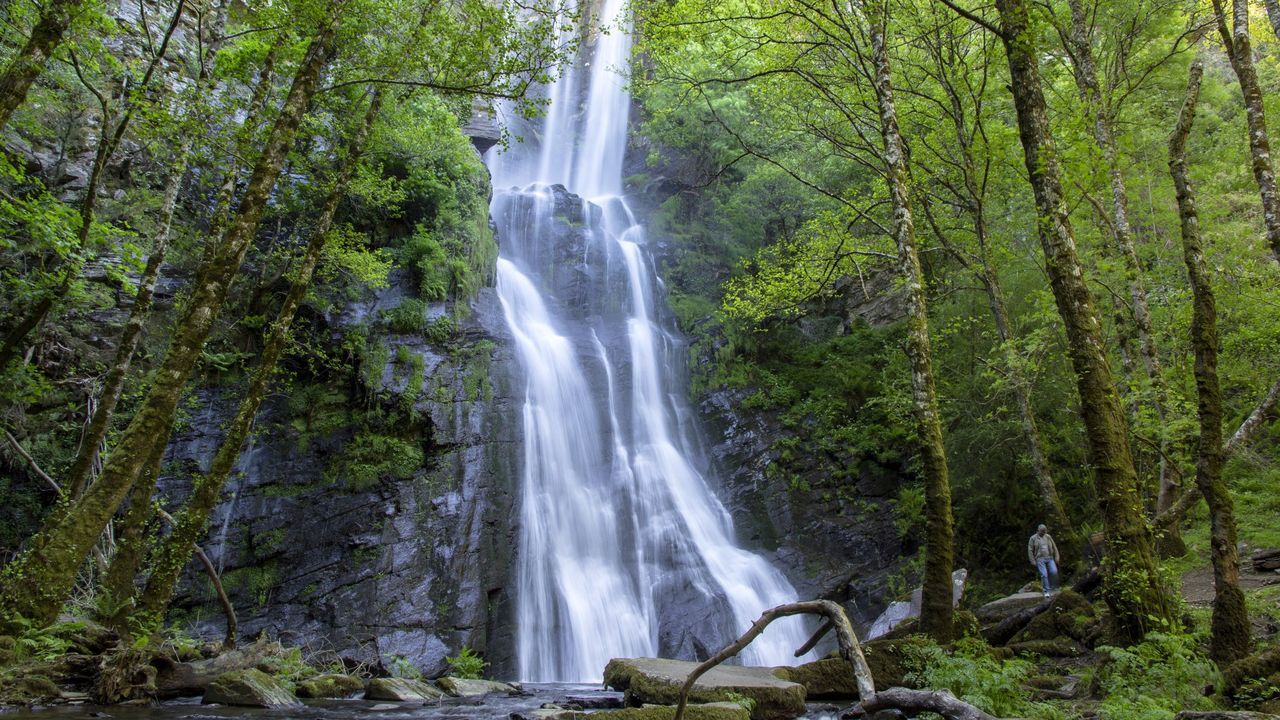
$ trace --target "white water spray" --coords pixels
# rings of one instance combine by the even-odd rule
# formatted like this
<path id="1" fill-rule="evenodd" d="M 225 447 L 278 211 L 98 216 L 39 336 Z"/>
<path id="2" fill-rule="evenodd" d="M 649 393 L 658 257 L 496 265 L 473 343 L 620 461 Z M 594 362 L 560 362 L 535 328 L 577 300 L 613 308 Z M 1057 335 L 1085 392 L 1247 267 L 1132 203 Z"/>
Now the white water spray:
<path id="1" fill-rule="evenodd" d="M 590 71 L 585 97 L 579 97 L 577 70 L 565 73 L 547 92 L 552 104 L 543 125 L 533 135 L 543 139 L 537 155 L 519 147 L 489 160 L 496 186 L 525 185 L 496 193 L 492 210 L 503 252 L 498 265 L 498 290 L 526 377 L 517 602 L 517 659 L 520 678 L 529 681 L 597 681 L 610 658 L 713 652 L 746 629 L 765 608 L 797 599 L 788 581 L 760 556 L 736 546 L 731 518 L 710 488 L 690 438 L 681 387 L 684 347 L 661 313 L 660 286 L 646 248 L 644 231 L 620 193 L 630 100 L 620 70 L 628 65 L 631 39 L 625 0 L 605 0 L 595 27 L 606 26 L 576 65 Z M 791 652 L 807 639 L 801 620 L 778 621 L 741 656 L 749 664 L 773 665 L 795 662 Z M 552 183 L 562 183 L 591 203 L 580 201 Z"/>

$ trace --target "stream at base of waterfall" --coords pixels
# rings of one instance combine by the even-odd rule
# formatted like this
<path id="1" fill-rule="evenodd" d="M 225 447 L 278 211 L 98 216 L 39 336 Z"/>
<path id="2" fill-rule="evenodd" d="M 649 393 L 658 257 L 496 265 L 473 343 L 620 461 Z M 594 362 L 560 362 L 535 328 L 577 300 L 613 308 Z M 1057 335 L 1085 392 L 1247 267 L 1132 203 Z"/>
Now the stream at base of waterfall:
<path id="1" fill-rule="evenodd" d="M 622 195 L 622 170 L 630 101 L 620 69 L 628 65 L 631 39 L 624 0 L 605 0 L 601 14 L 607 26 L 547 91 L 550 104 L 545 119 L 520 133 L 541 140 L 489 152 L 496 190 L 491 213 L 499 235 L 498 291 L 525 375 L 516 637 L 519 677 L 528 681 L 598 681 L 608 660 L 616 657 L 709 655 L 747 629 L 764 609 L 797 599 L 787 579 L 759 555 L 736 546 L 731 518 L 711 489 L 693 418 L 684 395 L 686 347 L 672 324 L 642 227 Z M 777 622 L 741 655 L 745 664 L 794 664 L 793 651 L 807 639 L 803 621 L 795 618 Z"/>

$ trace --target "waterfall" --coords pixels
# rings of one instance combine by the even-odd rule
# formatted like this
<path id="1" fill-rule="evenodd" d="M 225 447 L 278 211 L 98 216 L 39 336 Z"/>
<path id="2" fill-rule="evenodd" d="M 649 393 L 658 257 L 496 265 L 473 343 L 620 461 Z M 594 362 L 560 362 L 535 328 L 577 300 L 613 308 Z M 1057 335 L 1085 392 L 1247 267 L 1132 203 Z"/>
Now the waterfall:
<path id="1" fill-rule="evenodd" d="M 575 65 L 546 90 L 551 104 L 541 126 L 526 129 L 542 142 L 489 153 L 496 189 L 491 212 L 499 233 L 498 292 L 526 379 L 523 411 L 524 437 L 516 598 L 518 674 L 526 681 L 598 681 L 608 660 L 615 657 L 707 655 L 740 634 L 768 607 L 797 599 L 789 582 L 763 558 L 736 545 L 731 517 L 713 492 L 691 428 L 683 391 L 685 346 L 666 311 L 643 229 L 622 195 L 622 171 L 630 101 L 620 69 L 629 63 L 631 25 L 624 0 L 604 0 L 593 36 Z M 794 662 L 792 651 L 807 639 L 802 621 L 793 618 L 776 623 L 741 656 L 747 664 L 773 665 Z"/>

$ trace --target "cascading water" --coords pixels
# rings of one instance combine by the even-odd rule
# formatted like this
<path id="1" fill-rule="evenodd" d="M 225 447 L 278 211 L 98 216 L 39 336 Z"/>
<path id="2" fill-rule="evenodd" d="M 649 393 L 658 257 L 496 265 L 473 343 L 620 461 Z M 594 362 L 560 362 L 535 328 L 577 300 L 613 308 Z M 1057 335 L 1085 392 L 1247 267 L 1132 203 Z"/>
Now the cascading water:
<path id="1" fill-rule="evenodd" d="M 683 417 L 689 417 L 680 395 L 684 348 L 663 313 L 658 282 L 646 249 L 644 232 L 620 192 L 630 99 L 618 70 L 628 62 L 631 31 L 624 0 L 605 0 L 601 15 L 612 27 L 599 33 L 576 65 L 590 70 L 584 98 L 576 71 L 566 72 L 547 92 L 552 104 L 542 127 L 530 129 L 543 142 L 535 155 L 526 145 L 489 157 L 496 187 L 524 186 L 496 192 L 491 212 L 499 231 L 498 291 L 526 376 L 523 468 L 517 598 L 517 659 L 520 678 L 531 681 L 594 681 L 611 658 L 712 652 L 747 628 L 763 609 L 796 599 L 793 587 L 762 558 L 735 545 L 731 518 L 709 487 Z M 796 619 L 776 623 L 742 655 L 748 664 L 784 664 L 806 637 L 802 622 Z"/>

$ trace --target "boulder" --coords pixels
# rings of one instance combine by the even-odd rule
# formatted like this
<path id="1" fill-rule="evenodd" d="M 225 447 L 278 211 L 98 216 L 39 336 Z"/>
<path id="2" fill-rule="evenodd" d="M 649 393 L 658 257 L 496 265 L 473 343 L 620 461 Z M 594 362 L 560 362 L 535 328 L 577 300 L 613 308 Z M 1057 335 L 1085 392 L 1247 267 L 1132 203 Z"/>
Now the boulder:
<path id="1" fill-rule="evenodd" d="M 365 689 L 364 699 L 404 702 L 423 702 L 444 697 L 445 693 L 429 683 L 425 681 L 391 677 L 393 678 L 377 678 L 370 680 Z"/>
<path id="2" fill-rule="evenodd" d="M 873 677 L 875 688 L 880 689 L 899 686 L 913 687 L 905 678 L 907 671 L 904 662 L 911 648 L 927 645 L 931 642 L 925 637 L 918 634 L 899 638 L 885 638 L 872 641 L 863 645 L 864 654 Z"/>
<path id="3" fill-rule="evenodd" d="M 739 696 L 756 701 L 751 715 L 752 720 L 771 720 L 794 717 L 804 713 L 805 689 L 803 685 L 777 678 L 769 668 L 720 665 L 701 676 L 690 690 L 689 702 L 711 703 L 731 700 Z M 607 686 L 623 691 L 628 705 L 647 704 L 674 705 L 678 703 L 681 688 L 689 674 L 698 664 L 692 662 L 654 658 L 612 659 L 605 668 L 604 681 Z M 617 720 L 639 720 L 639 715 L 622 717 Z"/>
<path id="4" fill-rule="evenodd" d="M 346 698 L 362 691 L 365 686 L 364 681 L 357 677 L 344 674 L 334 674 L 323 674 L 298 683 L 297 696 L 304 698 Z"/>
<path id="5" fill-rule="evenodd" d="M 684 717 L 688 720 L 750 720 L 753 716 L 743 705 L 732 702 L 715 702 L 702 704 L 690 704 L 686 706 Z M 642 707 L 613 710 L 604 710 L 591 713 L 590 717 L 594 720 L 674 720 L 676 705 L 643 705 Z"/>
<path id="6" fill-rule="evenodd" d="M 997 599 L 983 605 L 974 611 L 978 620 L 984 624 L 994 624 L 1021 610 L 1038 604 L 1044 600 L 1043 594 L 1039 592 L 1021 592 Z"/>
<path id="7" fill-rule="evenodd" d="M 1090 634 L 1091 629 L 1098 621 L 1098 616 L 1092 605 L 1082 596 L 1070 590 L 1064 590 L 1054 597 L 1048 609 L 1036 616 L 1011 640 L 1012 644 L 1024 643 L 1030 641 L 1046 641 L 1064 637 L 1083 642 Z"/>
<path id="8" fill-rule="evenodd" d="M 256 669 L 228 671 L 215 678 L 209 685 L 204 694 L 202 702 L 206 704 L 220 704 L 234 706 L 272 708 L 285 708 L 302 706 L 296 697 L 276 679 Z"/>
<path id="9" fill-rule="evenodd" d="M 841 657 L 823 659 L 793 667 L 779 667 L 774 669 L 774 675 L 784 680 L 805 685 L 807 699 L 855 699 L 859 697 L 856 681 L 850 664 Z"/>
<path id="10" fill-rule="evenodd" d="M 455 697 L 465 697 L 480 696 L 497 693 L 517 693 L 518 691 L 515 687 L 509 684 L 490 680 L 449 677 L 442 677 L 435 681 L 439 688 L 449 695 Z"/>

